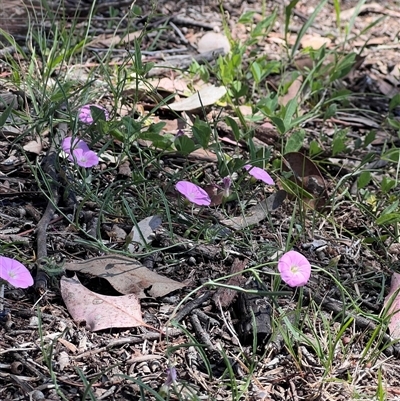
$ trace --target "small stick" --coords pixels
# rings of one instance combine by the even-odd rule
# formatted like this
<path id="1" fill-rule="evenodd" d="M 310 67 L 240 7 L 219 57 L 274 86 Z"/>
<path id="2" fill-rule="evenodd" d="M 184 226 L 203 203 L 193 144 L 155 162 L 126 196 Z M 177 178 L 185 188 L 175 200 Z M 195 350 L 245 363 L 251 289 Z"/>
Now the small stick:
<path id="1" fill-rule="evenodd" d="M 47 290 L 47 282 L 48 276 L 43 268 L 46 264 L 47 254 L 47 229 L 54 216 L 59 199 L 60 198 L 58 180 L 58 175 L 56 169 L 58 150 L 57 148 L 60 143 L 67 134 L 68 127 L 67 123 L 58 123 L 58 129 L 59 135 L 54 135 L 52 143 L 43 163 L 43 171 L 49 176 L 51 193 L 49 195 L 49 200 L 45 211 L 36 228 L 37 252 L 37 274 L 35 278 L 35 289 L 37 293 L 42 294 Z"/>

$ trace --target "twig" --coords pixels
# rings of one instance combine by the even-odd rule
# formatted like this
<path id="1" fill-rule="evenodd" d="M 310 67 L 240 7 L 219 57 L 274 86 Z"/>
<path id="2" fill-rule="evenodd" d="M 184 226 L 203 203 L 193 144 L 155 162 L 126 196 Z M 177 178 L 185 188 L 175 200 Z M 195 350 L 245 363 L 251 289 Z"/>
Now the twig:
<path id="1" fill-rule="evenodd" d="M 215 347 L 212 343 L 209 335 L 206 331 L 202 326 L 200 322 L 199 317 L 195 314 L 194 313 L 191 317 L 191 322 L 193 326 L 193 328 L 199 339 L 202 343 L 206 345 L 207 349 L 211 351 L 216 351 Z"/>
<path id="2" fill-rule="evenodd" d="M 197 55 L 189 55 L 184 57 L 176 58 L 167 58 L 164 62 L 156 64 L 148 73 L 148 77 L 158 76 L 167 73 L 169 73 L 171 69 L 186 69 L 195 61 L 200 64 L 204 64 L 218 59 L 219 56 L 226 54 L 223 48 L 218 49 Z"/>
<path id="3" fill-rule="evenodd" d="M 43 170 L 50 180 L 50 189 L 49 200 L 45 211 L 37 226 L 36 232 L 37 248 L 37 274 L 35 278 L 35 290 L 41 294 L 45 292 L 47 288 L 47 281 L 48 277 L 43 268 L 46 264 L 47 254 L 47 228 L 53 218 L 60 196 L 59 192 L 58 175 L 56 168 L 59 144 L 66 135 L 68 127 L 67 123 L 59 123 L 58 128 L 58 135 L 54 135 L 51 146 L 43 162 Z"/>
<path id="4" fill-rule="evenodd" d="M 206 301 L 211 298 L 211 297 L 213 293 L 214 292 L 208 291 L 198 297 L 187 304 L 177 313 L 175 317 L 172 318 L 173 321 L 178 322 L 181 320 L 201 305 Z"/>

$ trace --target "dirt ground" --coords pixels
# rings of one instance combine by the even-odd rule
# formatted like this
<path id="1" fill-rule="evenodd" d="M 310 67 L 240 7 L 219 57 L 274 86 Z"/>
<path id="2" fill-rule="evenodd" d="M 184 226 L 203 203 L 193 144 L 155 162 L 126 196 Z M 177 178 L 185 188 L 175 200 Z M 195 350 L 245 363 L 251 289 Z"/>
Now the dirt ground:
<path id="1" fill-rule="evenodd" d="M 48 155 L 51 139 L 37 153 L 21 150 L 34 139 L 32 134 L 21 139 L 21 129 L 10 124 L 0 130 L 0 245 L 3 254 L 17 256 L 36 274 L 38 248 L 44 247 L 48 263 L 52 265 L 43 284 L 36 279 L 35 287 L 28 290 L 6 289 L 0 331 L 0 400 L 60 400 L 60 390 L 67 400 L 82 400 L 90 382 L 95 400 L 152 400 L 167 380 L 168 370 L 173 365 L 177 373 L 177 389 L 180 399 L 245 400 L 324 400 L 377 399 L 377 387 L 382 381 L 387 400 L 400 400 L 399 348 L 396 343 L 380 352 L 389 336 L 384 332 L 366 358 L 364 351 L 375 322 L 356 315 L 340 338 L 340 343 L 351 342 L 346 348 L 337 345 L 333 362 L 328 369 L 304 341 L 294 340 L 290 350 L 271 322 L 277 319 L 274 301 L 289 313 L 296 309 L 299 292 L 294 292 L 273 301 L 258 294 L 256 300 L 260 316 L 257 349 L 253 349 L 252 319 L 248 307 L 251 297 L 208 286 L 193 293 L 202 284 L 271 261 L 279 243 L 284 246 L 291 225 L 294 203 L 286 201 L 271 213 L 269 224 L 262 222 L 251 228 L 252 244 L 248 244 L 237 230 L 228 239 L 219 230 L 208 242 L 203 235 L 187 235 L 187 221 L 170 227 L 165 223 L 156 229 L 151 244 L 154 253 L 134 252 L 133 257 L 152 271 L 183 285 L 160 296 L 149 295 L 149 286 L 144 289 L 140 302 L 144 325 L 92 331 L 86 322 L 74 320 L 67 309 L 60 288 L 60 278 L 66 269 L 70 279 L 75 263 L 96 259 L 99 266 L 121 266 L 127 257 L 111 253 L 122 251 L 126 236 L 134 227 L 131 219 L 113 214 L 100 204 L 86 202 L 81 209 L 83 225 L 97 227 L 104 245 L 102 249 L 88 245 L 87 238 L 64 217 L 72 211 L 62 198 L 47 228 L 46 242 L 38 243 L 38 228 L 49 204 L 48 188 L 31 173 Z M 304 149 L 308 151 L 311 141 L 323 137 L 332 138 L 334 124 L 346 129 L 349 137 L 362 140 L 373 128 L 377 135 L 369 149 L 359 148 L 343 157 L 329 157 L 324 174 L 328 199 L 341 194 L 332 193 L 337 183 L 352 171 L 368 152 L 379 154 L 388 143 L 398 145 L 398 132 L 385 123 L 389 102 L 399 91 L 399 66 L 400 3 L 393 1 L 365 2 L 347 38 L 344 29 L 338 30 L 333 2 L 328 2 L 308 30 L 299 49 L 325 39 L 329 50 L 337 47 L 345 54 L 355 51 L 361 60 L 339 84 L 354 92 L 351 111 L 325 121 L 318 119 L 303 124 L 307 134 Z M 381 234 L 380 228 L 344 197 L 328 214 L 329 218 L 305 222 L 308 241 L 297 241 L 296 246 L 315 265 L 327 266 L 335 258 L 340 261 L 331 270 L 351 294 L 357 294 L 361 309 L 367 314 L 379 315 L 390 277 L 398 264 L 396 246 L 387 249 L 361 246 L 361 241 Z M 223 32 L 223 21 L 219 4 L 213 1 L 181 1 L 159 1 L 154 12 L 148 4 L 139 3 L 145 15 L 154 15 L 145 26 L 153 31 L 144 37 L 141 46 L 145 61 L 164 64 L 174 55 L 195 57 L 198 40 L 208 31 Z M 315 330 L 322 334 L 328 324 L 334 334 L 349 316 L 341 312 L 340 300 L 342 295 L 329 276 L 315 274 L 300 296 L 320 305 L 319 318 L 314 321 Z M 278 19 L 264 43 L 258 43 L 258 54 L 266 54 L 270 60 L 289 60 L 284 37 L 284 1 L 265 1 L 266 15 L 278 9 Z M 244 2 L 223 1 L 232 38 L 243 41 L 248 37 L 248 29 L 237 20 L 245 11 L 254 10 L 260 19 L 263 5 L 260 0 Z M 105 21 L 112 19 L 107 9 L 98 12 L 91 23 L 97 40 L 89 47 L 84 69 L 96 64 L 95 53 L 103 51 L 116 31 L 108 30 Z M 321 2 L 311 0 L 297 2 L 290 24 L 287 41 L 293 47 L 302 26 Z M 164 172 L 148 166 L 146 171 L 154 189 L 163 187 L 168 195 L 168 172 L 185 166 L 181 158 L 175 155 L 163 158 Z M 101 193 L 116 183 L 121 183 L 121 200 L 134 198 L 142 189 L 123 185 L 130 177 L 116 168 L 97 180 Z M 13 33 L 20 42 L 25 34 L 21 8 L 7 4 L 18 24 L 9 24 L 10 19 L 1 13 L 6 0 L 0 1 L 0 27 Z M 121 294 L 103 278 L 81 273 L 80 279 L 90 290 L 112 296 Z M 9 65 L 0 49 L 0 92 L 19 96 L 11 82 Z M 216 176 L 216 159 L 204 152 L 189 160 L 210 177 Z M 274 153 L 281 149 L 275 132 L 257 126 L 254 136 Z M 246 274 L 222 281 L 231 285 L 266 291 L 271 290 L 268 282 L 261 288 Z M 341 27 L 350 22 L 355 12 L 356 1 L 341 1 Z M 233 156 L 236 151 L 225 128 L 219 125 L 218 134 L 227 152 Z M 169 120 L 171 131 L 178 131 L 178 122 L 160 111 L 158 121 Z M 305 68 L 307 60 L 297 55 L 290 68 Z M 174 23 L 154 42 L 154 32 L 164 24 Z M 134 108 L 128 89 L 123 100 L 130 113 Z M 155 101 L 144 97 L 141 110 L 151 110 Z M 304 311 L 305 328 L 315 312 L 311 307 Z M 284 77 L 277 74 L 263 85 L 272 87 Z M 216 213 L 203 219 L 214 219 L 220 228 L 223 216 Z M 144 29 L 145 23 L 138 17 L 131 29 Z M 110 94 L 101 99 L 106 108 L 114 102 Z M 154 76 L 172 76 L 170 69 L 165 73 L 160 69 Z M 322 252 L 314 244 L 322 239 L 325 244 Z M 240 217 L 240 207 L 234 206 L 230 212 Z M 267 276 L 271 271 L 267 265 L 259 270 Z M 113 60 L 117 63 L 123 58 L 117 52 Z M 377 21 L 376 25 L 364 33 L 365 28 Z M 229 380 L 228 369 L 236 380 Z M 121 6 L 120 17 L 127 10 Z M 263 195 L 267 197 L 273 193 L 268 190 Z M 121 33 L 128 22 L 121 24 Z M 312 339 L 314 332 L 305 333 Z M 223 112 L 233 113 L 228 107 Z M 346 185 L 352 191 L 350 180 Z"/>

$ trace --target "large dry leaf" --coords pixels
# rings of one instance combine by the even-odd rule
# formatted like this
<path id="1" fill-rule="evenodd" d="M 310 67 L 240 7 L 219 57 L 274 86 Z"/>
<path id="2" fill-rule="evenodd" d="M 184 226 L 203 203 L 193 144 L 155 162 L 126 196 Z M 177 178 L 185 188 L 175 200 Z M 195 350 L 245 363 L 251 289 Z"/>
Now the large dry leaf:
<path id="1" fill-rule="evenodd" d="M 302 86 L 303 82 L 303 77 L 299 76 L 292 82 L 289 88 L 287 93 L 283 96 L 278 98 L 279 105 L 280 104 L 286 106 L 289 101 L 297 97 Z"/>
<path id="2" fill-rule="evenodd" d="M 203 88 L 193 95 L 181 101 L 169 104 L 166 108 L 169 108 L 175 111 L 190 111 L 198 109 L 215 104 L 219 100 L 226 94 L 226 88 L 222 86 L 218 87 L 212 85 Z"/>
<path id="3" fill-rule="evenodd" d="M 71 278 L 63 277 L 60 283 L 62 296 L 68 310 L 71 315 L 76 322 L 85 322 L 87 327 L 92 331 L 96 331 L 111 328 L 127 328 L 139 326 L 147 326 L 142 319 L 141 309 L 139 301 L 136 295 L 112 296 L 107 296 L 95 293 L 89 290 L 81 284 L 76 276 Z"/>
<path id="4" fill-rule="evenodd" d="M 137 248 L 135 245 L 136 244 L 143 246 L 151 242 L 151 238 L 153 234 L 154 230 L 156 230 L 162 223 L 162 218 L 157 215 L 153 216 L 150 216 L 144 219 L 136 225 L 132 229 L 129 235 L 131 239 L 130 243 L 128 245 L 128 252 L 134 253 Z"/>
<path id="5" fill-rule="evenodd" d="M 43 143 L 42 141 L 39 137 L 35 139 L 30 141 L 26 144 L 22 147 L 25 151 L 37 154 L 40 154 L 43 149 Z"/>
<path id="6" fill-rule="evenodd" d="M 287 193 L 283 190 L 279 190 L 272 194 L 265 200 L 250 208 L 245 216 L 240 216 L 227 219 L 221 221 L 221 223 L 235 230 L 240 230 L 240 229 L 258 224 L 263 220 L 269 216 L 270 212 L 275 210 L 279 208 L 282 204 L 286 197 Z"/>
<path id="7" fill-rule="evenodd" d="M 388 311 L 388 315 L 390 315 L 390 321 L 388 327 L 389 327 L 390 335 L 395 339 L 400 339 L 400 290 L 399 292 L 400 284 L 400 274 L 394 272 L 391 279 L 391 285 L 390 290 L 388 294 L 385 299 L 385 309 L 389 302 L 391 303 Z M 396 291 L 398 293 L 395 295 Z"/>
<path id="8" fill-rule="evenodd" d="M 105 279 L 119 292 L 123 294 L 134 294 L 141 299 L 149 296 L 156 297 L 162 297 L 173 291 L 183 288 L 187 284 L 180 283 L 152 271 L 144 266 L 138 261 L 134 259 L 121 256 L 110 255 L 94 258 L 80 262 L 72 262 L 64 264 L 65 269 L 78 272 Z"/>
<path id="9" fill-rule="evenodd" d="M 291 152 L 284 155 L 283 162 L 283 171 L 293 173 L 288 181 L 283 179 L 281 181 L 282 186 L 291 196 L 299 196 L 310 208 L 318 210 L 326 204 L 327 192 L 326 183 L 317 166 L 308 158 L 300 152 Z M 289 182 L 293 183 L 291 186 Z"/>
<path id="10" fill-rule="evenodd" d="M 304 35 L 301 40 L 300 42 L 304 49 L 305 48 L 320 49 L 323 45 L 327 45 L 327 46 L 331 44 L 331 39 L 326 37 L 322 37 L 316 34 L 312 34 L 314 35 Z"/>
<path id="11" fill-rule="evenodd" d="M 222 48 L 224 50 L 224 54 L 230 53 L 230 43 L 227 37 L 221 33 L 213 32 L 214 31 L 209 31 L 204 34 L 202 38 L 199 40 L 197 49 L 199 53 L 205 53 Z"/>

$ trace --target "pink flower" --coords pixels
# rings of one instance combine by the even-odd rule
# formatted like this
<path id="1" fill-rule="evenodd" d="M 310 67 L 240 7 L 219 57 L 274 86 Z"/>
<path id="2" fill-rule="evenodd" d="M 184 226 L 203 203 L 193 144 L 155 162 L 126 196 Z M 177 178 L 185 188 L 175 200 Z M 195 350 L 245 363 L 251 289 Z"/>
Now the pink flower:
<path id="1" fill-rule="evenodd" d="M 23 265 L 19 262 L 13 259 L 6 257 L 0 256 L 0 278 L 6 281 L 10 284 L 15 287 L 22 288 L 26 288 L 33 285 L 33 279 L 28 269 Z"/>
<path id="2" fill-rule="evenodd" d="M 176 190 L 186 197 L 189 201 L 195 204 L 209 206 L 211 202 L 211 200 L 207 192 L 198 186 L 190 182 L 186 181 L 180 181 L 175 185 Z"/>
<path id="3" fill-rule="evenodd" d="M 83 106 L 82 106 L 79 111 L 78 116 L 79 120 L 84 123 L 90 125 L 94 123 L 94 120 L 91 111 L 91 107 L 94 107 L 103 111 L 107 122 L 109 119 L 109 114 L 107 110 L 103 107 L 95 104 L 88 104 Z"/>
<path id="4" fill-rule="evenodd" d="M 82 151 L 84 150 L 78 148 L 73 150 L 72 155 L 73 159 L 79 166 L 87 168 L 93 167 L 99 163 L 99 159 L 97 155 L 94 151 L 89 150 L 87 151 Z"/>
<path id="5" fill-rule="evenodd" d="M 89 149 L 88 145 L 84 141 L 77 138 L 67 137 L 62 141 L 62 148 L 65 153 L 71 154 L 74 149 L 81 149 L 84 151 L 89 151 Z"/>
<path id="6" fill-rule="evenodd" d="M 77 138 L 67 137 L 62 141 L 62 148 L 64 152 L 68 154 L 68 158 L 80 166 L 87 168 L 95 166 L 99 163 L 99 159 L 96 153 L 90 150 L 88 146 L 84 141 Z"/>
<path id="7" fill-rule="evenodd" d="M 253 166 L 248 164 L 243 167 L 249 172 L 250 176 L 251 175 L 255 178 L 262 181 L 267 184 L 271 185 L 275 185 L 274 181 L 268 173 L 264 170 L 258 167 Z"/>
<path id="8" fill-rule="evenodd" d="M 310 263 L 303 255 L 298 252 L 292 250 L 287 252 L 282 256 L 278 262 L 278 269 L 280 273 L 282 280 L 291 287 L 304 286 L 308 281 L 310 277 L 311 273 L 311 267 Z"/>

